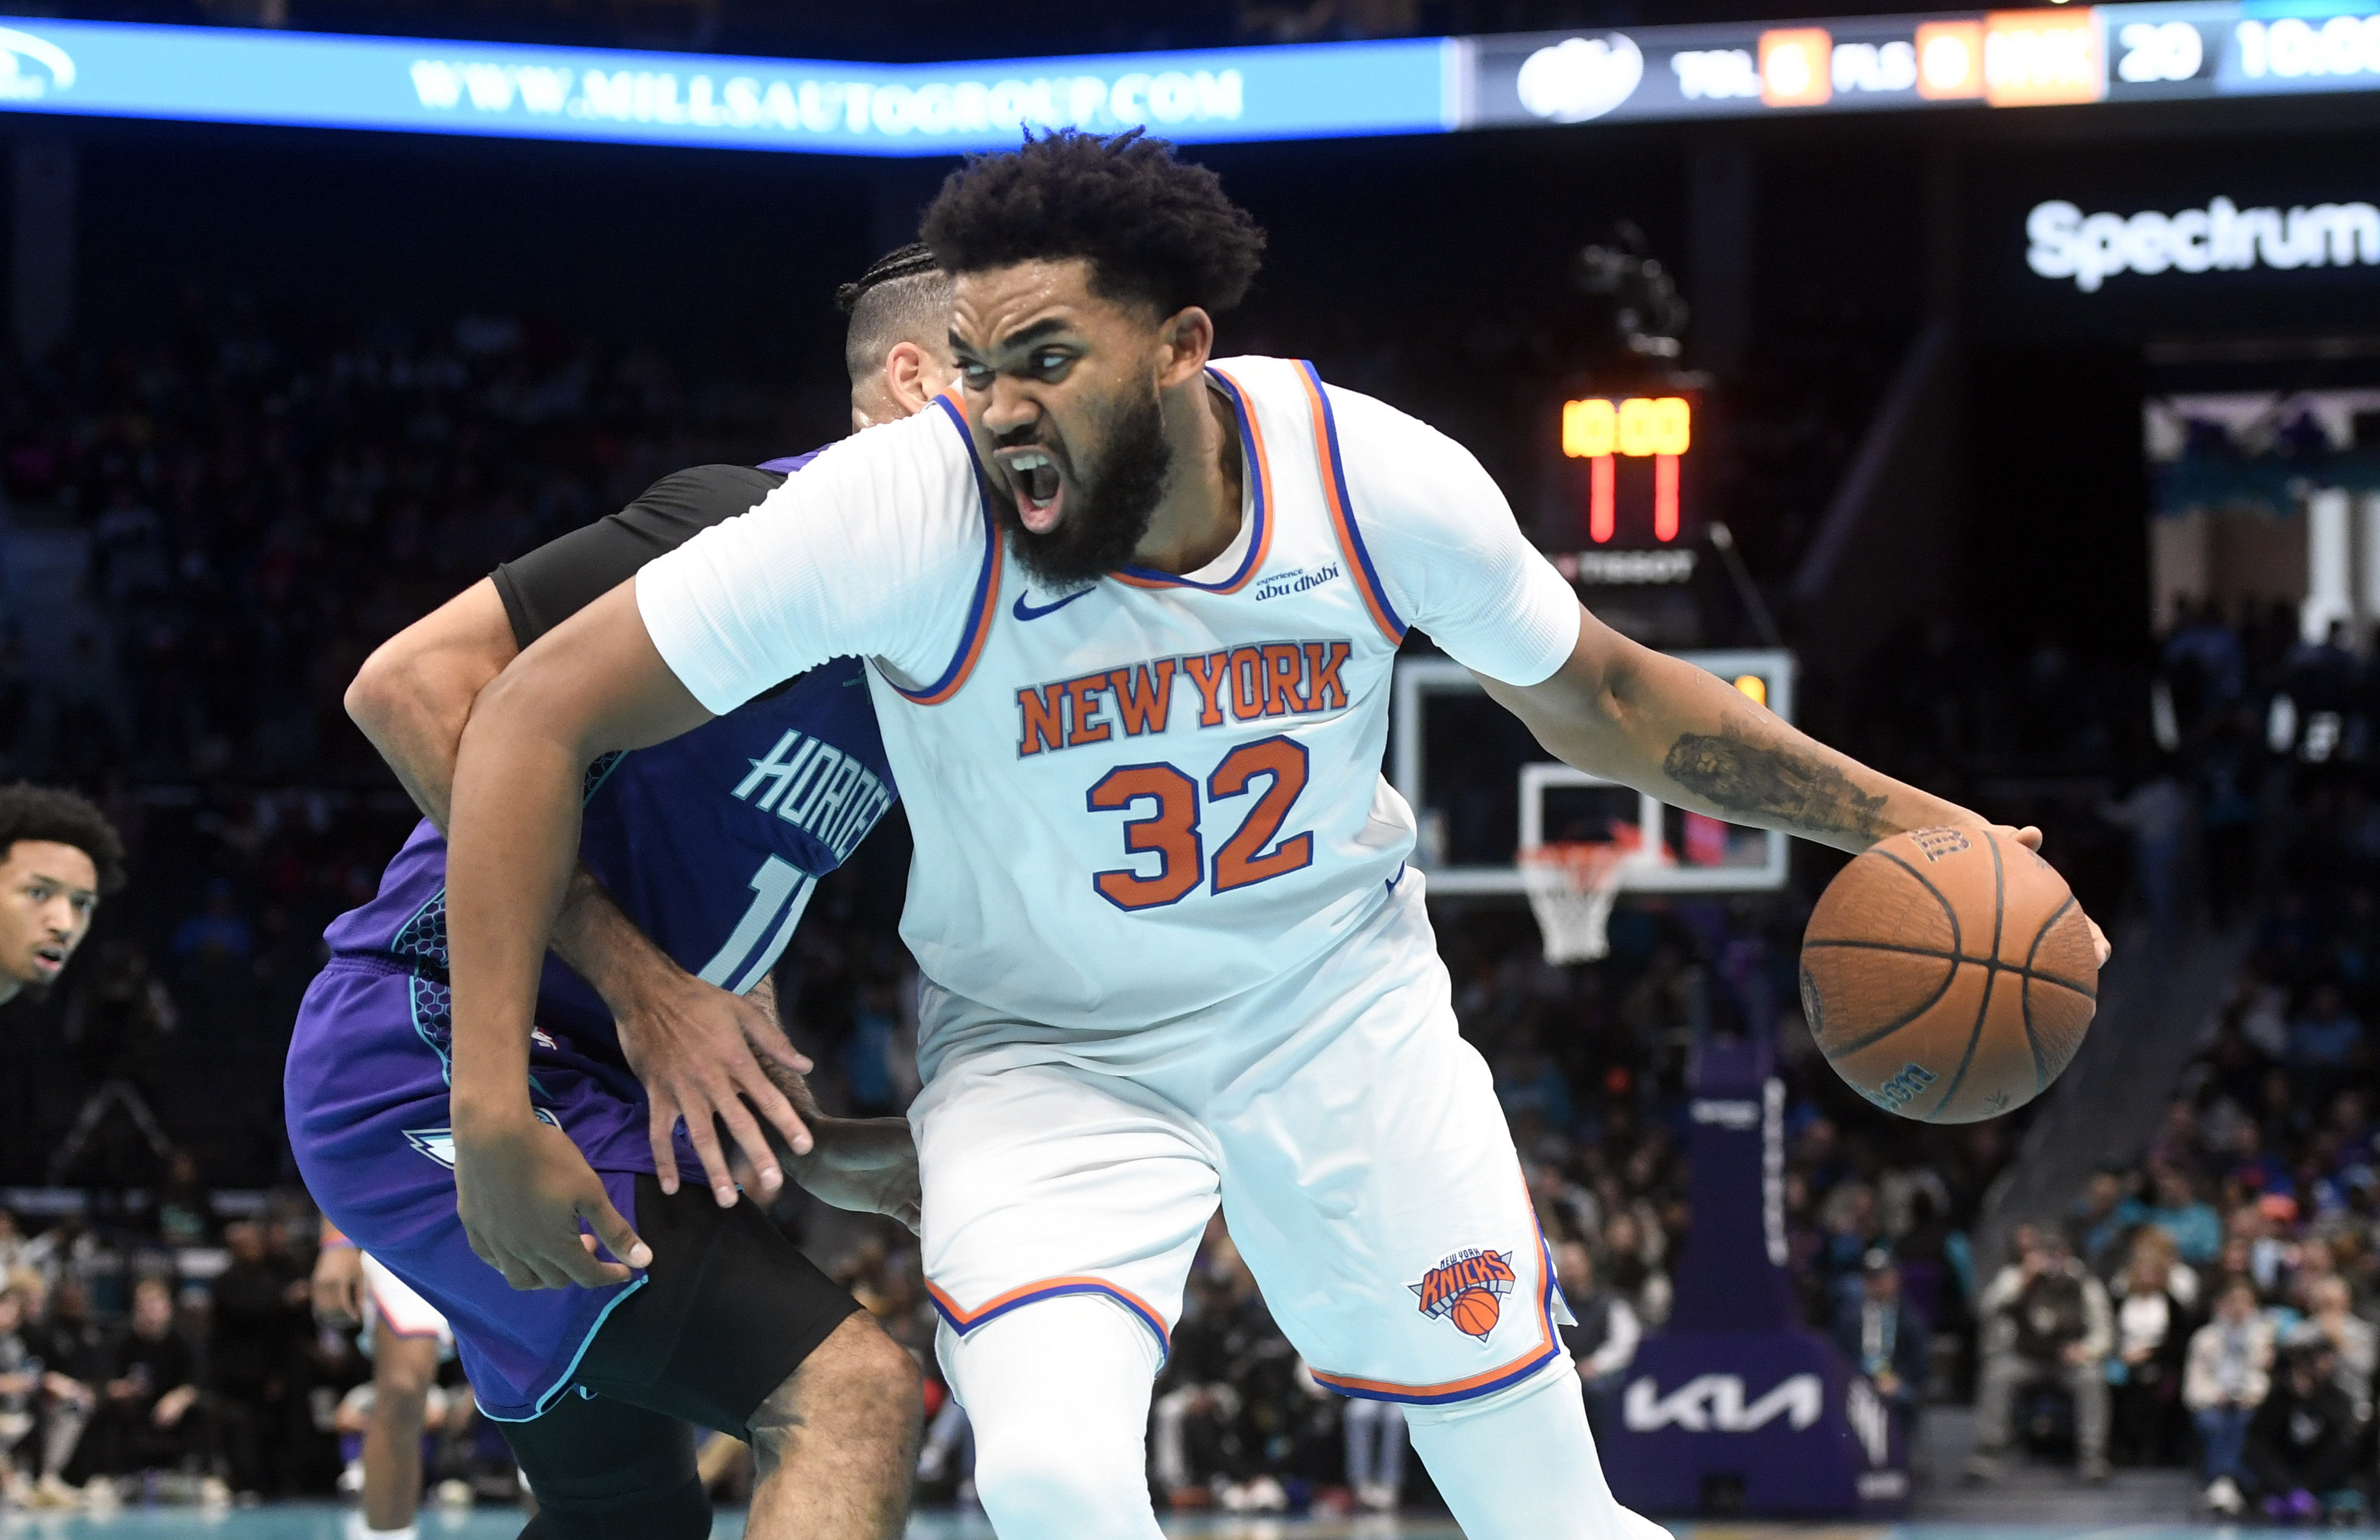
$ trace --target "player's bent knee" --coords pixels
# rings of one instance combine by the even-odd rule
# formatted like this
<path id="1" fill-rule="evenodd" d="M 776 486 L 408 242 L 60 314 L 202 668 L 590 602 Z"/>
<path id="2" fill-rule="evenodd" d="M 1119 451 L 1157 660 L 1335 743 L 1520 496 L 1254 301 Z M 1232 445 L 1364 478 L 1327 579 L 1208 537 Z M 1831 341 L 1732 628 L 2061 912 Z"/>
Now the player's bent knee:
<path id="1" fill-rule="evenodd" d="M 1467 1422 L 1494 1416 L 1508 1408 L 1543 1394 L 1557 1393 L 1576 1398 L 1578 1382 L 1573 1363 L 1565 1352 L 1558 1355 L 1517 1382 L 1486 1395 L 1434 1404 L 1408 1404 L 1402 1409 L 1409 1428 Z"/>
<path id="2" fill-rule="evenodd" d="M 915 1445 L 923 1418 L 923 1384 L 916 1360 L 861 1310 L 847 1317 L 753 1413 L 749 1422 L 757 1451 L 771 1462 L 790 1456 L 797 1430 L 803 1438 L 906 1450 Z"/>
<path id="3" fill-rule="evenodd" d="M 710 1505 L 698 1474 L 691 1434 L 685 1425 L 650 1412 L 602 1398 L 582 1400 L 572 1395 L 532 1422 L 501 1425 L 540 1511 L 522 1533 L 524 1540 L 707 1540 L 711 1529 Z"/>
<path id="4" fill-rule="evenodd" d="M 975 1477 L 978 1499 L 1000 1532 L 1093 1536 L 1142 1534 L 1151 1519 L 1141 1441 L 1087 1437 L 1090 1430 L 1078 1426 L 1013 1426 L 991 1436 L 978 1424 Z"/>
<path id="5" fill-rule="evenodd" d="M 1082 1540 L 1144 1540 L 1156 1533 L 1146 1473 L 1146 1441 L 1151 1379 L 1159 1366 L 1158 1345 L 1140 1319 L 1104 1295 L 1073 1295 L 1043 1301 L 985 1323 L 949 1349 L 958 1397 L 967 1410 L 977 1444 L 977 1492 L 1000 1534 L 1063 1534 Z"/>
<path id="6" fill-rule="evenodd" d="M 923 1415 L 922 1376 L 915 1358 L 861 1310 L 847 1317 L 796 1372 L 791 1382 L 803 1396 L 819 1398 L 818 1403 L 835 1407 L 837 1415 L 875 1437 L 917 1426 Z"/>
<path id="7" fill-rule="evenodd" d="M 373 1378 L 375 1395 L 395 1397 L 415 1402 L 423 1401 L 435 1379 L 438 1364 L 438 1343 L 435 1338 L 406 1338 L 388 1334 L 377 1344 Z"/>

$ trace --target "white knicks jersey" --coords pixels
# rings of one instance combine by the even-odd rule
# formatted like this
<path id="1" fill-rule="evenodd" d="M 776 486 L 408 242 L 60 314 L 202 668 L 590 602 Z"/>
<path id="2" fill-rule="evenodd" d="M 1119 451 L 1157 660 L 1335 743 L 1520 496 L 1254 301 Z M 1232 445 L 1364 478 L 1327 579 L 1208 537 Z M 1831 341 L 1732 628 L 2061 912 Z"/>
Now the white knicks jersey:
<path id="1" fill-rule="evenodd" d="M 722 712 L 778 680 L 839 653 L 866 655 L 884 742 L 917 844 L 901 932 L 933 983 L 1026 1024 L 1113 1031 L 1172 1019 L 1237 994 L 1307 960 L 1361 925 L 1400 880 L 1415 835 L 1412 810 L 1381 776 L 1394 654 L 1412 624 L 1479 672 L 1520 685 L 1548 677 L 1575 644 L 1579 608 L 1572 589 L 1520 535 L 1495 485 L 1460 446 L 1376 401 L 1326 387 L 1304 363 L 1248 357 L 1216 363 L 1208 378 L 1235 411 L 1245 470 L 1242 528 L 1219 558 L 1188 576 L 1130 567 L 1068 593 L 1041 589 L 1003 550 L 965 417 L 951 395 L 911 422 L 871 430 L 831 450 L 752 512 L 706 532 L 638 574 L 638 607 L 666 663 L 707 707 Z"/>

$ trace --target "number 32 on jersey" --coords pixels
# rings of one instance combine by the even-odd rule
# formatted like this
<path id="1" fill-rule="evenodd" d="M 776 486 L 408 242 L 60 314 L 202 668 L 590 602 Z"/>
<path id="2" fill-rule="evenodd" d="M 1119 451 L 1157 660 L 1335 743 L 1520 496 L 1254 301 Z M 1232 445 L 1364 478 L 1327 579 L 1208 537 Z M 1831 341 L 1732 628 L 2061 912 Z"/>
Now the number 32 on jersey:
<path id="1" fill-rule="evenodd" d="M 1202 782 L 1172 763 L 1159 762 L 1116 767 L 1088 789 L 1086 805 L 1092 813 L 1139 812 L 1122 823 L 1123 847 L 1129 855 L 1159 857 L 1153 873 L 1124 867 L 1097 871 L 1091 881 L 1099 894 L 1123 910 L 1135 911 L 1172 904 L 1205 884 L 1218 896 L 1304 868 L 1313 862 L 1313 836 L 1309 831 L 1281 838 L 1281 829 L 1307 782 L 1308 757 L 1305 746 L 1286 735 L 1276 735 L 1233 747 Z M 1202 828 L 1202 790 L 1205 812 L 1255 794 L 1234 831 L 1215 848 L 1209 870 Z"/>

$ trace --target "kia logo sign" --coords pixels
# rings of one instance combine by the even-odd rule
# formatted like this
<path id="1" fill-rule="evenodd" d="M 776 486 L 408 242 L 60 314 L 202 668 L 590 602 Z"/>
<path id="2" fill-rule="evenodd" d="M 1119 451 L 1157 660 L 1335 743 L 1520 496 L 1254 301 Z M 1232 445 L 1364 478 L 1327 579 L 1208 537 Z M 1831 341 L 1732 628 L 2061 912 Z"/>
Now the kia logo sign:
<path id="1" fill-rule="evenodd" d="M 1743 1380 L 1733 1375 L 1706 1374 L 1694 1377 L 1666 1397 L 1659 1395 L 1656 1381 L 1650 1376 L 1631 1383 L 1624 1393 L 1622 1409 L 1625 1425 L 1632 1433 L 1653 1433 L 1672 1425 L 1684 1432 L 1752 1433 L 1783 1415 L 1791 1431 L 1805 1431 L 1818 1421 L 1826 1401 L 1823 1383 L 1815 1373 L 1794 1374 L 1747 1405 Z"/>
<path id="2" fill-rule="evenodd" d="M 1856 1378 L 1851 1382 L 1846 1401 L 1847 1418 L 1871 1466 L 1881 1467 L 1890 1461 L 1890 1410 L 1865 1378 Z"/>
<path id="3" fill-rule="evenodd" d="M 1635 91 L 1643 77 L 1644 58 L 1635 42 L 1617 32 L 1598 38 L 1573 38 L 1536 51 L 1521 65 L 1516 84 L 1521 103 L 1536 117 L 1558 123 L 1582 122 L 1603 115 L 1625 102 Z"/>
<path id="4" fill-rule="evenodd" d="M 1748 1131 L 1758 1123 L 1761 1116 L 1761 1105 L 1750 1100 L 1730 1100 L 1697 1098 L 1690 1102 L 1690 1119 L 1695 1123 L 1718 1126 L 1735 1132 Z"/>

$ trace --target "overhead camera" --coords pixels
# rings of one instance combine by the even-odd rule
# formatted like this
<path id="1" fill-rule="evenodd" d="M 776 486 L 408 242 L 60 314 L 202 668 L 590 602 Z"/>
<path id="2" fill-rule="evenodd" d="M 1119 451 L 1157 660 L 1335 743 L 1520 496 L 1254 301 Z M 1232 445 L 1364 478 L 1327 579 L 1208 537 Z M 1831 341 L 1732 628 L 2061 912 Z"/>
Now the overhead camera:
<path id="1" fill-rule="evenodd" d="M 1612 244 L 1594 244 L 1582 249 L 1573 271 L 1574 281 L 1587 293 L 1612 297 L 1615 307 L 1613 324 L 1621 343 L 1632 353 L 1651 358 L 1674 359 L 1681 354 L 1681 336 L 1689 321 L 1690 310 L 1670 273 L 1648 251 L 1645 232 L 1631 221 L 1620 221 L 1614 227 Z"/>

